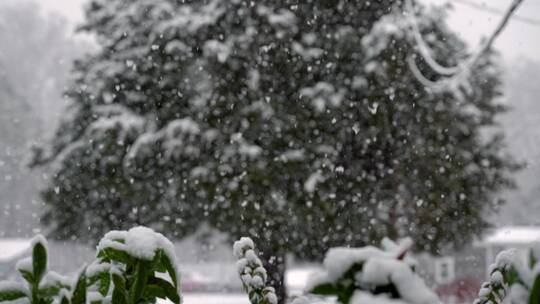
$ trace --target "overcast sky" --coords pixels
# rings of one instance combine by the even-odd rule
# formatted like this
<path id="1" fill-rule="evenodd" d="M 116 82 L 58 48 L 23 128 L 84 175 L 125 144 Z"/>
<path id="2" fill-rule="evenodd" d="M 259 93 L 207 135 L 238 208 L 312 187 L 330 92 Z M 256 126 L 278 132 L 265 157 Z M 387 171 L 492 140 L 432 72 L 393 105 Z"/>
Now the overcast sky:
<path id="1" fill-rule="evenodd" d="M 511 19 L 508 25 L 497 39 L 495 45 L 503 54 L 507 59 L 513 59 L 523 55 L 540 60 L 540 0 L 524 0 L 516 12 L 516 16 L 524 18 L 536 20 L 535 24 L 527 23 L 515 18 Z M 451 1 L 447 0 L 422 0 L 426 2 L 438 4 L 453 3 L 454 10 L 450 17 L 449 23 L 455 29 L 458 34 L 472 45 L 477 46 L 481 38 L 491 34 L 502 18 L 502 14 L 494 14 L 481 9 L 471 7 L 462 3 L 475 3 L 502 11 L 506 11 L 513 0 L 455 0 Z"/>

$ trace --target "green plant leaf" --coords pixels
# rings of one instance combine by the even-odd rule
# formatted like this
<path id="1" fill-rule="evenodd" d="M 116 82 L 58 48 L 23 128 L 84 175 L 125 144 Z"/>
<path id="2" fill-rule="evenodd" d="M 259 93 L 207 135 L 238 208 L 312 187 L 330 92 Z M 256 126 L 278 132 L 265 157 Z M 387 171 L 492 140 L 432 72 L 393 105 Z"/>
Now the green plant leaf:
<path id="1" fill-rule="evenodd" d="M 134 279 L 129 291 L 130 303 L 137 303 L 141 297 L 146 286 L 149 272 L 151 274 L 151 262 L 146 261 L 138 259 L 135 268 Z"/>
<path id="2" fill-rule="evenodd" d="M 24 270 L 20 269 L 18 270 L 22 277 L 27 281 L 30 286 L 35 285 L 35 282 L 33 274 L 31 272 Z"/>
<path id="3" fill-rule="evenodd" d="M 162 260 L 162 255 L 164 255 L 163 250 L 159 249 L 161 250 L 157 250 L 156 254 L 152 262 L 154 267 L 155 271 L 160 272 L 167 272 L 167 270 L 163 263 L 161 262 Z"/>
<path id="4" fill-rule="evenodd" d="M 122 263 L 128 265 L 132 262 L 132 258 L 127 252 L 117 249 L 108 247 L 103 249 L 99 252 L 98 257 L 107 257 L 108 260 L 117 262 Z"/>
<path id="5" fill-rule="evenodd" d="M 537 262 L 537 259 L 536 258 L 533 250 L 529 250 L 529 268 L 533 269 Z"/>
<path id="6" fill-rule="evenodd" d="M 112 276 L 112 280 L 114 284 L 114 287 L 112 297 L 112 303 L 115 304 L 127 304 L 128 302 L 128 298 L 125 286 L 125 281 L 123 277 L 113 272 Z"/>
<path id="7" fill-rule="evenodd" d="M 12 288 L 3 288 L 0 292 L 0 302 L 11 301 L 17 300 L 23 298 L 28 297 L 27 292 L 21 287 L 17 287 L 13 286 Z"/>
<path id="8" fill-rule="evenodd" d="M 151 302 L 156 300 L 158 298 L 163 299 L 167 298 L 167 295 L 165 291 L 159 286 L 153 284 L 149 284 L 145 290 L 144 293 L 143 297 L 147 300 Z"/>
<path id="9" fill-rule="evenodd" d="M 100 259 L 103 262 L 111 262 L 107 255 L 106 256 L 105 250 L 99 250 L 97 253 L 96 258 Z"/>
<path id="10" fill-rule="evenodd" d="M 70 304 L 69 300 L 66 293 L 65 292 L 61 293 L 61 295 L 60 304 Z"/>
<path id="11" fill-rule="evenodd" d="M 42 298 L 51 298 L 58 295 L 62 287 L 60 286 L 55 285 L 51 285 L 49 286 L 40 288 L 38 292 L 39 297 Z"/>
<path id="12" fill-rule="evenodd" d="M 401 298 L 399 292 L 394 284 L 388 284 L 386 285 L 382 285 L 375 287 L 372 291 L 373 294 L 384 294 L 388 295 L 392 298 Z"/>
<path id="13" fill-rule="evenodd" d="M 321 295 L 337 295 L 338 291 L 338 289 L 334 284 L 330 283 L 323 283 L 313 287 L 313 288 L 310 292 L 314 294 Z"/>
<path id="14" fill-rule="evenodd" d="M 172 262 L 167 255 L 168 254 L 163 253 L 161 256 L 161 262 L 163 266 L 167 271 L 172 281 L 175 288 L 178 289 L 178 284 L 179 284 L 177 276 L 176 270 Z"/>
<path id="15" fill-rule="evenodd" d="M 524 286 L 527 286 L 522 281 L 519 274 L 514 267 L 511 267 L 511 268 L 504 272 L 503 273 L 505 283 L 509 286 L 513 285 L 514 284 L 520 284 Z"/>
<path id="16" fill-rule="evenodd" d="M 148 287 L 152 286 L 152 292 L 156 292 L 156 294 L 152 294 L 152 296 L 164 299 L 167 298 L 176 304 L 180 304 L 180 296 L 176 288 L 169 282 L 163 279 L 155 277 L 149 278 L 149 283 Z M 159 290 L 156 289 L 159 288 Z"/>
<path id="17" fill-rule="evenodd" d="M 44 245 L 40 242 L 36 242 L 32 250 L 32 258 L 33 276 L 36 283 L 41 281 L 47 269 L 47 251 Z"/>
<path id="18" fill-rule="evenodd" d="M 48 299 L 46 300 L 51 299 L 51 300 L 55 297 L 57 297 L 62 289 L 69 290 L 70 290 L 71 286 L 67 284 L 60 280 L 58 280 L 53 277 L 47 279 L 47 284 L 43 285 L 41 285 L 38 291 L 38 294 L 39 298 Z"/>
<path id="19" fill-rule="evenodd" d="M 100 280 L 100 284 L 98 290 L 102 296 L 106 296 L 109 290 L 111 282 L 110 274 L 108 273 L 102 273 Z"/>
<path id="20" fill-rule="evenodd" d="M 530 291 L 529 304 L 540 304 L 540 273 L 535 279 L 531 289 Z"/>
<path id="21" fill-rule="evenodd" d="M 100 282 L 102 273 L 97 273 L 99 274 L 95 274 L 91 276 L 88 276 L 87 278 L 87 286 L 92 286 L 99 282 Z"/>
<path id="22" fill-rule="evenodd" d="M 106 296 L 108 292 L 111 282 L 111 276 L 107 267 L 105 270 L 95 273 L 91 276 L 87 277 L 87 286 L 89 287 L 97 284 L 98 291 L 102 296 Z"/>
<path id="23" fill-rule="evenodd" d="M 337 296 L 340 303 L 348 303 L 353 294 L 355 289 L 354 285 L 349 278 L 345 278 L 340 280 L 337 284 L 327 283 L 323 283 L 315 286 L 310 292 L 314 294 L 326 296 Z"/>
<path id="24" fill-rule="evenodd" d="M 80 271 L 74 288 L 73 293 L 71 300 L 71 304 L 86 304 L 87 293 L 86 272 L 86 267 L 84 267 L 82 271 Z"/>

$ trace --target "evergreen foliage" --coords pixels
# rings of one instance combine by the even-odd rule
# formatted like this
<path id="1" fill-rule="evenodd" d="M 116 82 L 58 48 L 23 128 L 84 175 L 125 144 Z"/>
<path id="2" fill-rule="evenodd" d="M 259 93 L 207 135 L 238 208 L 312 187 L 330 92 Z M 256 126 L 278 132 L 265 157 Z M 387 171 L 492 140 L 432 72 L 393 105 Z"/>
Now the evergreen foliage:
<path id="1" fill-rule="evenodd" d="M 75 63 L 75 81 L 69 92 L 72 102 L 51 144 L 35 154 L 34 164 L 50 164 L 54 174 L 42 195 L 47 207 L 42 219 L 57 237 L 91 241 L 110 229 L 124 229 L 139 223 L 179 239 L 206 223 L 230 235 L 232 240 L 247 234 L 260 241 L 262 254 L 277 261 L 265 265 L 281 299 L 284 253 L 291 252 L 301 258 L 319 258 L 328 247 L 345 244 L 355 246 L 373 243 L 388 235 L 391 239 L 410 234 L 418 248 L 434 252 L 446 245 L 461 246 L 489 226 L 484 215 L 500 204 L 496 193 L 513 185 L 507 174 L 516 166 L 502 154 L 500 134 L 482 131 L 494 125 L 496 114 L 504 110 L 497 101 L 501 94 L 499 72 L 493 62 L 494 54 L 483 57 L 469 77 L 469 88 L 458 101 L 454 94 L 429 92 L 419 84 L 405 63 L 416 49 L 399 1 L 254 1 L 94 0 L 87 7 L 87 21 L 82 29 L 96 35 L 102 50 Z M 418 24 L 440 63 L 454 66 L 468 55 L 463 43 L 445 26 L 443 11 L 421 11 Z M 427 77 L 437 77 L 418 62 Z"/>

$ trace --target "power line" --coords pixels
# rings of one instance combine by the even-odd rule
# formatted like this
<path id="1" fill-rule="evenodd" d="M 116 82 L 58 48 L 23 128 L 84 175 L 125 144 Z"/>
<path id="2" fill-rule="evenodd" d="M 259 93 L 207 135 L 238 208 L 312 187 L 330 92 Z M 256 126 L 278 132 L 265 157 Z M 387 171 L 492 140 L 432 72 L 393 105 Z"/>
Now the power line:
<path id="1" fill-rule="evenodd" d="M 456 2 L 477 9 L 482 10 L 489 13 L 501 15 L 505 14 L 505 12 L 496 8 L 495 8 L 469 0 L 453 0 L 453 2 Z M 515 15 L 511 18 L 514 19 L 514 20 L 529 24 L 529 25 L 540 26 L 540 20 L 535 19 L 518 15 Z"/>
<path id="2" fill-rule="evenodd" d="M 412 0 L 405 0 L 407 14 L 411 20 L 412 30 L 417 33 L 414 36 L 419 48 L 420 54 L 433 71 L 446 76 L 434 81 L 430 80 L 425 77 L 416 65 L 414 57 L 410 55 L 408 62 L 410 69 L 420 83 L 426 87 L 436 91 L 450 91 L 459 99 L 464 98 L 461 89 L 470 92 L 471 88 L 466 80 L 471 70 L 479 60 L 491 47 L 496 39 L 506 26 L 514 13 L 524 0 L 513 0 L 513 2 L 496 28 L 487 41 L 485 41 L 479 50 L 473 55 L 463 62 L 454 67 L 445 67 L 437 63 L 429 51 L 419 31 L 416 21 L 415 12 Z"/>

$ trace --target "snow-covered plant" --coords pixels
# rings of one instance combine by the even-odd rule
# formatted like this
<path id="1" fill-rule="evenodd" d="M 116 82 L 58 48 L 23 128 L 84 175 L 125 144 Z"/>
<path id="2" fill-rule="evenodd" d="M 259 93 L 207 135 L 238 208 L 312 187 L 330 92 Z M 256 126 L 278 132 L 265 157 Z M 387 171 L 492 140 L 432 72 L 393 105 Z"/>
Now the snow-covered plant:
<path id="1" fill-rule="evenodd" d="M 94 285 L 97 293 L 93 293 L 96 302 L 112 300 L 114 304 L 155 303 L 158 298 L 167 299 L 177 304 L 181 302 L 179 279 L 179 273 L 177 267 L 173 244 L 163 235 L 145 227 L 136 227 L 126 231 L 111 231 L 102 238 L 98 246 L 97 260 L 89 266 L 86 273 L 89 285 Z"/>
<path id="2" fill-rule="evenodd" d="M 528 263 L 526 264 L 521 260 L 513 249 L 501 252 L 497 257 L 495 263 L 490 266 L 490 276 L 489 281 L 483 283 L 478 296 L 473 304 L 490 304 L 501 303 L 508 295 L 511 303 L 516 304 L 540 304 L 540 263 L 538 262 L 540 258 L 540 247 L 530 250 L 529 255 Z"/>
<path id="3" fill-rule="evenodd" d="M 233 248 L 234 255 L 238 258 L 237 265 L 237 269 L 244 289 L 248 294 L 251 304 L 277 304 L 278 300 L 273 287 L 267 285 L 267 273 L 260 260 L 255 252 L 254 242 L 249 238 L 243 236 L 240 240 L 235 242 Z"/>
<path id="4" fill-rule="evenodd" d="M 4 281 L 0 283 L 0 302 L 8 302 L 17 300 L 26 299 L 32 304 L 51 304 L 57 297 L 61 297 L 65 300 L 61 303 L 85 304 L 86 300 L 86 290 L 84 282 L 84 275 L 79 275 L 73 284 L 61 276 L 54 272 L 48 270 L 48 261 L 47 242 L 43 236 L 39 235 L 32 239 L 31 244 L 31 257 L 25 258 L 21 260 L 16 264 L 16 268 L 24 280 L 24 283 Z"/>
<path id="5" fill-rule="evenodd" d="M 90 266 L 83 268 L 72 281 L 68 280 L 53 272 L 49 272 L 47 268 L 47 250 L 46 241 L 43 236 L 36 236 L 32 242 L 32 257 L 17 262 L 17 269 L 26 282 L 26 285 L 13 282 L 0 282 L 0 303 L 27 298 L 31 304 L 97 304 L 106 303 L 123 304 L 156 303 L 158 298 L 163 299 L 168 299 L 176 304 L 181 302 L 180 293 L 179 276 L 173 244 L 162 235 L 146 227 L 136 227 L 126 231 L 111 231 L 104 236 L 98 244 L 96 259 Z"/>
<path id="6" fill-rule="evenodd" d="M 408 239 L 396 243 L 386 238 L 382 242 L 382 249 L 371 246 L 360 248 L 347 248 L 341 247 L 333 248 L 328 251 L 324 260 L 324 272 L 312 279 L 307 290 L 313 294 L 337 297 L 338 302 L 343 304 L 372 303 L 405 304 L 436 304 L 440 302 L 437 296 L 425 285 L 423 281 L 415 272 L 416 261 L 408 256 L 407 252 L 412 242 Z"/>

